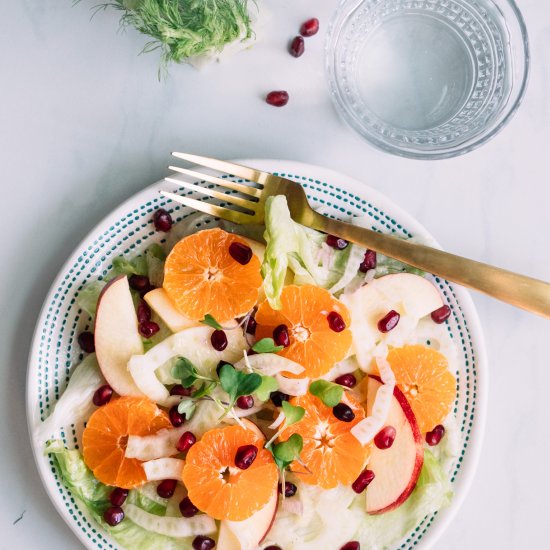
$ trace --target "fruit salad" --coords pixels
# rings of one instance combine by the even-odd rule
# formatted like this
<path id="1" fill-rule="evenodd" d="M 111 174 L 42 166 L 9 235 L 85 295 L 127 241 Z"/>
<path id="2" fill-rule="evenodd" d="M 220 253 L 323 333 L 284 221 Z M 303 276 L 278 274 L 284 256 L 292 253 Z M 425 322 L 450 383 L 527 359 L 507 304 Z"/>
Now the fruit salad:
<path id="1" fill-rule="evenodd" d="M 87 328 L 76 336 L 84 359 L 72 371 L 67 387 L 38 432 L 65 485 L 116 543 L 127 549 L 191 548 L 198 550 L 380 549 L 393 547 L 425 518 L 448 504 L 453 495 L 449 477 L 460 444 L 452 409 L 456 398 L 456 352 L 445 323 L 452 312 L 427 274 L 338 238 L 303 227 L 292 220 L 284 196 L 268 198 L 264 227 L 234 226 L 195 213 L 174 224 L 167 210 L 156 211 L 152 219 L 159 240 L 136 257 L 116 259 L 109 274 L 82 290 L 77 297 L 81 309 L 90 315 Z M 55 437 L 72 424 L 77 435 L 74 449 Z M 360 225 L 368 222 L 358 217 L 350 221 Z"/>

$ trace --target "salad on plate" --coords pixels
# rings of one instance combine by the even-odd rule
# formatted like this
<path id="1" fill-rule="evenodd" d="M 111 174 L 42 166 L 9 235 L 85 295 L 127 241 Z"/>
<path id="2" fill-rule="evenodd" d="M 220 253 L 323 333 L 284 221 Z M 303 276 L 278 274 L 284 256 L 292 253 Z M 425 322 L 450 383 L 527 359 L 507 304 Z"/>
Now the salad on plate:
<path id="1" fill-rule="evenodd" d="M 265 227 L 235 226 L 196 213 L 173 225 L 169 212 L 159 209 L 152 218 L 160 240 L 135 257 L 116 258 L 109 275 L 86 286 L 77 296 L 80 308 L 90 316 L 90 330 L 77 335 L 84 359 L 72 370 L 67 387 L 37 432 L 46 454 L 50 455 L 64 484 L 120 547 L 135 549 L 192 548 L 196 550 L 383 549 L 393 547 L 417 525 L 449 503 L 453 493 L 449 476 L 461 446 L 453 410 L 456 397 L 456 351 L 445 322 L 452 313 L 428 275 L 341 239 L 300 225 L 291 220 L 285 196 L 274 196 L 266 202 Z M 56 434 L 71 424 L 78 430 L 75 448 L 68 448 Z M 364 218 L 353 218 L 352 223 L 365 224 Z"/>

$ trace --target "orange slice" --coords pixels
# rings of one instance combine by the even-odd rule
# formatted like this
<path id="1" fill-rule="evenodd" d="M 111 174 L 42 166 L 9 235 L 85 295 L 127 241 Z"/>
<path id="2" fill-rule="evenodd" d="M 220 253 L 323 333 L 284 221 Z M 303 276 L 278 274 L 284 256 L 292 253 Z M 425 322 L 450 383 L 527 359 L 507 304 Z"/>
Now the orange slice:
<path id="1" fill-rule="evenodd" d="M 129 435 L 143 436 L 153 434 L 159 430 L 171 426 L 168 416 L 151 401 L 146 398 L 138 397 L 122 397 L 112 401 L 96 410 L 91 416 L 83 433 L 83 457 L 86 464 L 93 472 L 95 477 L 104 484 L 115 486 L 128 489 L 141 485 L 147 481 L 141 461 L 124 457 L 127 440 Z"/>
<path id="2" fill-rule="evenodd" d="M 340 484 L 351 485 L 364 468 L 370 453 L 370 445 L 364 446 L 349 432 L 365 415 L 363 407 L 347 392 L 343 400 L 354 411 L 355 417 L 351 422 L 345 422 L 337 419 L 334 415 L 332 409 L 328 407 L 318 398 L 308 393 L 290 400 L 292 405 L 303 407 L 306 412 L 301 421 L 286 428 L 280 436 L 280 440 L 287 440 L 292 434 L 297 433 L 302 436 L 304 443 L 300 458 L 311 473 L 306 473 L 303 465 L 296 461 L 292 463 L 291 469 L 296 472 L 301 472 L 300 478 L 305 483 L 318 485 L 324 489 L 331 489 Z"/>
<path id="3" fill-rule="evenodd" d="M 414 413 L 422 434 L 431 430 L 437 425 L 442 423 L 451 410 L 454 401 L 456 397 L 456 380 L 453 374 L 449 371 L 446 357 L 434 349 L 425 347 L 421 345 L 412 345 L 393 349 L 388 354 L 387 359 L 394 373 L 397 384 L 406 397 Z"/>
<path id="4" fill-rule="evenodd" d="M 260 304 L 255 318 L 257 323 L 256 338 L 273 337 L 273 330 L 280 325 L 287 326 L 291 344 L 278 353 L 283 356 L 296 362 L 306 369 L 299 377 L 317 378 L 328 372 L 336 362 L 340 361 L 347 355 L 352 339 L 351 331 L 347 328 L 350 324 L 350 316 L 346 306 L 333 297 L 327 290 L 311 285 L 296 286 L 292 285 L 284 288 L 281 295 L 281 310 L 273 310 L 267 300 Z M 333 312 L 339 314 L 345 324 L 344 330 L 337 332 L 332 329 L 327 318 Z M 296 379 L 298 376 L 288 373 L 284 375 Z"/>
<path id="5" fill-rule="evenodd" d="M 264 440 L 254 431 L 236 425 L 209 430 L 188 452 L 182 478 L 188 492 L 188 496 L 195 506 L 215 519 L 222 520 L 241 521 L 246 519 L 266 505 L 277 489 L 278 471 L 270 452 L 263 448 Z M 256 458 L 246 470 L 239 469 L 235 464 L 235 458 L 238 448 L 247 445 L 254 445 L 259 449 Z"/>
<path id="6" fill-rule="evenodd" d="M 184 238 L 176 244 L 166 260 L 164 272 L 164 288 L 181 314 L 193 320 L 203 319 L 206 314 L 210 314 L 220 322 L 226 321 L 248 312 L 257 303 L 259 290 L 262 284 L 259 259 L 253 254 L 248 264 L 242 265 L 229 254 L 229 248 L 232 243 L 240 243 L 248 247 L 244 239 L 217 228 L 201 231 Z"/>

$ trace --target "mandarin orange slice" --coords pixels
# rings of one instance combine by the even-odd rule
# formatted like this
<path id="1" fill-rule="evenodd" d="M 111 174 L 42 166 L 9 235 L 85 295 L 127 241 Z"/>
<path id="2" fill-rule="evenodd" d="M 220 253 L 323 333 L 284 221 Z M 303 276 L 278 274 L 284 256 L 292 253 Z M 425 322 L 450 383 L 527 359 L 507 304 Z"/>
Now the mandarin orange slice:
<path id="1" fill-rule="evenodd" d="M 161 429 L 172 427 L 166 413 L 157 407 L 155 403 L 144 397 L 122 397 L 111 401 L 96 410 L 91 416 L 83 433 L 83 457 L 86 464 L 93 472 L 96 478 L 105 484 L 128 489 L 141 485 L 147 481 L 141 461 L 124 457 L 127 440 L 129 435 L 143 436 L 153 434 Z"/>
<path id="2" fill-rule="evenodd" d="M 273 337 L 274 329 L 283 324 L 288 330 L 290 345 L 278 353 L 304 366 L 305 370 L 299 377 L 317 378 L 327 373 L 335 363 L 345 358 L 351 345 L 352 337 L 349 327 L 350 323 L 350 316 L 346 306 L 333 297 L 327 290 L 311 285 L 296 286 L 292 285 L 284 288 L 281 295 L 281 310 L 273 310 L 267 300 L 260 304 L 255 318 L 257 323 L 256 338 Z M 338 314 L 346 327 L 337 332 L 331 327 L 330 318 Z M 297 378 L 288 372 L 285 376 Z"/>
<path id="3" fill-rule="evenodd" d="M 320 399 L 308 393 L 302 396 L 296 397 L 290 400 L 292 405 L 303 407 L 306 411 L 302 420 L 284 429 L 280 437 L 281 441 L 287 440 L 292 434 L 297 433 L 302 436 L 304 444 L 300 459 L 312 473 L 305 473 L 304 466 L 297 461 L 292 463 L 291 469 L 296 472 L 301 472 L 300 479 L 305 483 L 318 485 L 324 489 L 335 488 L 338 484 L 351 485 L 364 468 L 370 453 L 370 445 L 363 446 L 349 431 L 366 416 L 363 408 L 348 391 L 344 398 L 344 402 L 350 406 L 356 417 L 350 422 L 340 421 L 335 417 L 331 408 L 326 406 Z"/>
<path id="4" fill-rule="evenodd" d="M 406 397 L 414 413 L 422 433 L 432 430 L 436 425 L 441 424 L 450 412 L 456 396 L 456 380 L 454 375 L 449 371 L 446 357 L 434 349 L 419 345 L 411 345 L 393 349 L 388 354 L 387 359 L 394 373 L 397 384 Z"/>
<path id="5" fill-rule="evenodd" d="M 191 447 L 187 455 L 182 477 L 190 499 L 197 508 L 218 520 L 242 521 L 248 518 L 267 504 L 277 489 L 278 471 L 270 452 L 263 447 L 265 440 L 254 431 L 236 425 L 222 428 L 215 428 L 205 433 L 201 440 Z M 238 448 L 246 445 L 255 445 L 258 449 L 257 456 L 249 467 L 245 469 L 238 468 L 235 463 L 235 458 Z"/>
<path id="6" fill-rule="evenodd" d="M 229 250 L 231 243 L 239 243 L 248 247 L 244 239 L 217 228 L 208 230 L 204 230 L 184 238 L 175 245 L 166 261 L 164 271 L 164 288 L 181 314 L 193 320 L 203 319 L 206 314 L 210 314 L 220 322 L 227 321 L 248 312 L 256 303 L 262 282 L 259 259 L 254 254 L 245 266 L 231 256 Z"/>

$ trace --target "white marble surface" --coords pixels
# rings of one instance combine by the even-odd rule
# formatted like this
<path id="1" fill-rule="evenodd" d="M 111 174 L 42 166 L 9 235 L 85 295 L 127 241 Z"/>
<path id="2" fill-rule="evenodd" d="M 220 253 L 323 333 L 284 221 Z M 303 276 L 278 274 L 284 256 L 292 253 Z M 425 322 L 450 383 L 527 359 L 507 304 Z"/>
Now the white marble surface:
<path id="1" fill-rule="evenodd" d="M 126 197 L 165 175 L 171 149 L 188 150 L 219 157 L 264 157 L 294 159 L 324 165 L 356 177 L 381 190 L 418 218 L 449 250 L 550 280 L 549 234 L 550 90 L 550 8 L 543 0 L 519 0 L 530 32 L 532 51 L 532 77 L 523 106 L 507 128 L 485 147 L 458 159 L 430 163 L 400 159 L 376 151 L 358 138 L 338 119 L 329 101 L 323 76 L 322 37 L 307 40 L 307 55 L 296 61 L 285 52 L 285 44 L 303 19 L 316 14 L 325 24 L 336 0 L 268 1 L 272 14 L 260 45 L 199 73 L 187 66 L 173 67 L 168 81 L 158 83 L 156 55 L 136 56 L 145 41 L 135 32 L 118 33 L 117 13 L 105 11 L 90 22 L 89 8 L 96 0 L 84 0 L 73 8 L 70 0 L 3 2 L 3 31 L 0 35 L 0 146 L 3 237 L 1 241 L 0 300 L 2 344 L 0 348 L 0 466 L 0 549 L 77 548 L 78 542 L 49 503 L 36 472 L 27 438 L 24 389 L 27 354 L 36 317 L 48 287 L 65 258 L 94 224 Z M 550 384 L 548 341 L 549 322 L 477 295 L 474 299 L 486 332 L 490 363 L 489 415 L 482 457 L 474 485 L 455 521 L 437 545 L 437 549 L 531 549 L 549 547 L 546 531 L 550 482 L 547 389 Z M 274 109 L 261 102 L 262 94 L 271 89 L 287 88 L 293 97 L 285 109 Z"/>

